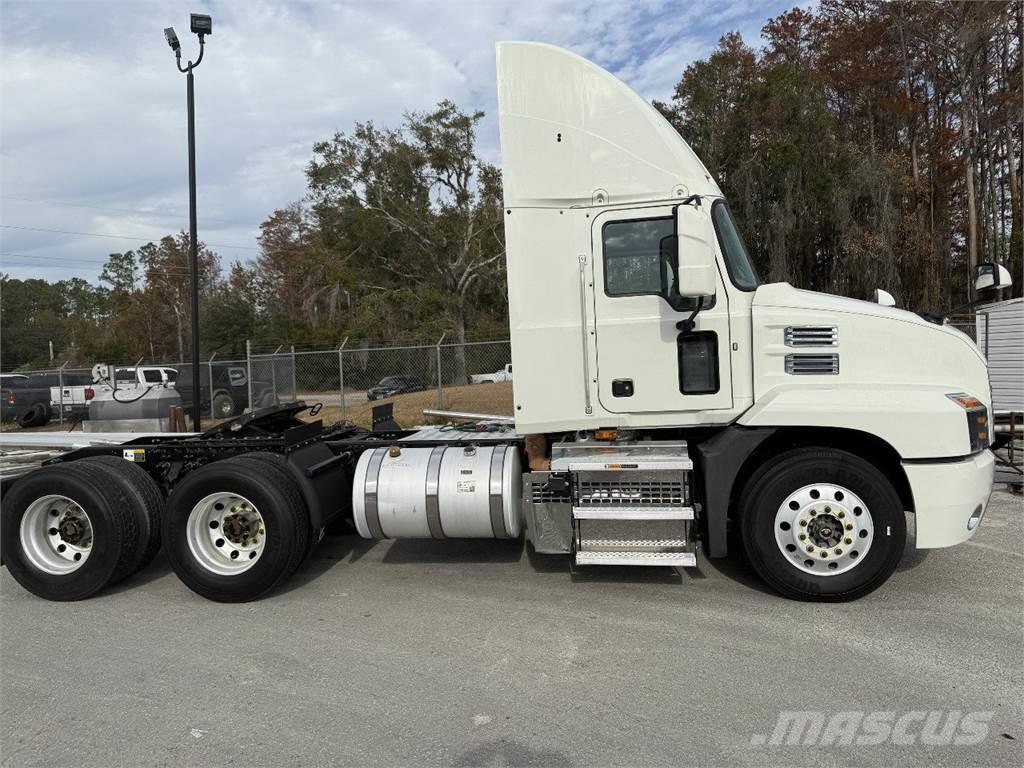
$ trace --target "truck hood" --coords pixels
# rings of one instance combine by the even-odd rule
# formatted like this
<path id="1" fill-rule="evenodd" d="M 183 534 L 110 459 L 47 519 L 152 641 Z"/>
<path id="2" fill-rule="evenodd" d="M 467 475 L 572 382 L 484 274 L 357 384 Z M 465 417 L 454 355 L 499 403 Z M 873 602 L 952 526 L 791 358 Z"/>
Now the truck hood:
<path id="1" fill-rule="evenodd" d="M 900 390 L 920 393 L 937 390 L 941 394 L 963 392 L 990 403 L 991 398 L 986 361 L 970 338 L 953 328 L 933 324 L 910 312 L 863 301 L 796 289 L 786 283 L 759 286 L 752 301 L 755 399 L 765 398 L 772 392 L 802 388 L 838 388 L 861 392 L 867 404 L 876 392 Z M 833 338 L 815 345 L 805 334 L 801 343 L 786 343 L 787 328 L 806 332 L 824 327 L 833 328 Z M 791 366 L 809 366 L 826 361 L 834 364 L 834 371 L 804 369 L 801 376 L 786 370 L 788 359 Z"/>
<path id="2" fill-rule="evenodd" d="M 933 323 L 910 311 L 880 305 L 873 302 L 800 289 L 784 282 L 761 285 L 757 289 L 752 303 L 754 307 L 818 311 L 828 313 L 841 313 L 903 322 L 957 339 L 968 347 L 973 355 L 985 362 L 984 358 L 970 337 L 954 328 Z"/>

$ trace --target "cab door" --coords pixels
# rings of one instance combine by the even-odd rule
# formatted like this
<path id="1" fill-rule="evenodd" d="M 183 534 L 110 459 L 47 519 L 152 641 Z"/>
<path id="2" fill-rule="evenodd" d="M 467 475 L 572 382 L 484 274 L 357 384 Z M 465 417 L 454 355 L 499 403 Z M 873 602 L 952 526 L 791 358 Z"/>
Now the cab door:
<path id="1" fill-rule="evenodd" d="M 716 296 L 705 300 L 688 333 L 683 331 L 699 300 L 674 298 L 675 309 L 669 301 L 673 279 L 672 256 L 677 242 L 685 249 L 687 238 L 677 237 L 675 207 L 668 206 L 603 212 L 594 219 L 592 234 L 598 400 L 606 410 L 615 413 L 675 413 L 732 408 L 729 302 L 720 270 L 715 269 Z M 709 205 L 686 214 L 709 217 Z M 715 239 L 709 219 L 705 230 Z"/>

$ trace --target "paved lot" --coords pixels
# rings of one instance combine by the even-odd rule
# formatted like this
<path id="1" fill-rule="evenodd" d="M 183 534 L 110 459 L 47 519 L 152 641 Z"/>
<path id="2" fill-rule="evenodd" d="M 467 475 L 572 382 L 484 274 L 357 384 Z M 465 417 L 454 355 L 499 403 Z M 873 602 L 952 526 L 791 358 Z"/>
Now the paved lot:
<path id="1" fill-rule="evenodd" d="M 564 559 L 528 555 L 522 546 L 488 542 L 395 542 L 369 545 L 349 538 L 328 538 L 287 589 L 258 604 L 227 606 L 206 602 L 184 589 L 162 561 L 129 583 L 82 604 L 49 604 L 29 596 L 4 572 L 0 578 L 1 763 L 6 766 L 284 765 L 877 765 L 1020 765 L 1024 761 L 1021 699 L 1024 541 L 1021 498 L 999 492 L 977 536 L 970 545 L 910 557 L 882 590 L 854 604 L 814 606 L 790 602 L 765 592 L 743 564 L 708 564 L 681 577 L 668 570 L 603 569 L 572 577 Z M 954 710 L 992 712 L 987 738 L 975 746 L 751 746 L 770 739 L 780 710 L 895 712 Z"/>

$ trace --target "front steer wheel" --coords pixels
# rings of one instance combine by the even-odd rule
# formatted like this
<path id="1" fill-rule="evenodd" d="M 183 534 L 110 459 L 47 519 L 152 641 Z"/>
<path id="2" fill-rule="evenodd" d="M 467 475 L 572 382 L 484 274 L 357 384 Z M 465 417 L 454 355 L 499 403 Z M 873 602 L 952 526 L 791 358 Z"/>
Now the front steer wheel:
<path id="1" fill-rule="evenodd" d="M 258 598 L 286 580 L 300 564 L 307 551 L 310 533 L 308 514 L 299 491 L 284 467 L 272 461 L 242 456 L 215 462 L 190 473 L 168 497 L 163 519 L 163 535 L 165 552 L 176 574 L 190 589 L 204 597 L 220 602 L 241 602 Z"/>
<path id="2" fill-rule="evenodd" d="M 742 492 L 739 509 L 742 540 L 752 566 L 770 586 L 789 598 L 811 601 L 839 601 L 856 599 L 876 589 L 891 576 L 905 548 L 906 526 L 903 505 L 890 480 L 874 466 L 849 452 L 822 448 L 805 448 L 788 452 L 762 466 L 751 478 Z"/>

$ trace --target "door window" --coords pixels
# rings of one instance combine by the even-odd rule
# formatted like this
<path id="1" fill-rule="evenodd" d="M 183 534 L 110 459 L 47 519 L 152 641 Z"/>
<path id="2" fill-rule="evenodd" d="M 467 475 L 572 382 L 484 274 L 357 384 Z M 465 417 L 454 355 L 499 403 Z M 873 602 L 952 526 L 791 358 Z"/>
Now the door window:
<path id="1" fill-rule="evenodd" d="M 676 241 L 674 216 L 625 220 L 608 222 L 602 228 L 605 294 L 611 297 L 653 295 L 663 297 L 676 311 L 689 311 L 697 307 L 697 300 L 678 296 L 673 290 Z M 704 300 L 703 309 L 714 307 L 714 297 Z"/>

